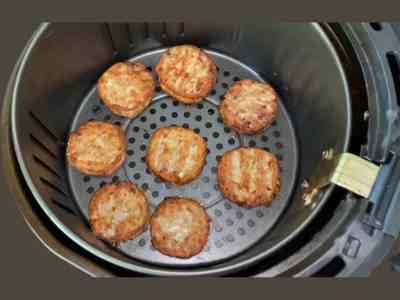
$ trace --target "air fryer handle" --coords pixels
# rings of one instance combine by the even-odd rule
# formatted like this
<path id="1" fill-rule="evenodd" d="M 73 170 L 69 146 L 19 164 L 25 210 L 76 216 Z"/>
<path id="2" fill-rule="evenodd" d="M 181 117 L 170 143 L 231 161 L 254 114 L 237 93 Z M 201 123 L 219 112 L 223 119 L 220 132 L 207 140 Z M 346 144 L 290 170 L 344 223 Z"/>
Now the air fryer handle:
<path id="1" fill-rule="evenodd" d="M 400 178 L 400 155 L 395 152 L 390 152 L 388 160 L 381 168 L 369 197 L 369 202 L 370 208 L 363 218 L 363 222 L 375 229 L 380 230 L 384 233 L 395 238 L 399 237 L 400 227 L 400 186 L 399 182 Z"/>
<path id="2" fill-rule="evenodd" d="M 384 257 L 388 255 L 400 233 L 400 155 L 398 151 L 393 150 L 389 154 L 387 162 L 381 166 L 379 173 L 368 200 L 370 207 L 359 224 L 360 227 L 355 237 L 364 237 L 359 239 L 365 243 L 363 244 L 375 243 L 370 252 L 365 258 L 365 262 L 358 264 L 354 264 L 353 260 L 346 258 L 349 266 L 337 275 L 339 276 L 358 275 L 362 276 L 369 274 L 371 266 L 376 266 L 381 262 Z M 392 267 L 393 271 L 400 272 L 400 254 L 391 258 Z M 376 237 L 373 242 L 367 242 L 369 235 L 361 234 L 361 230 L 365 225 L 373 231 L 371 235 Z M 363 230 L 368 232 L 368 228 Z"/>
<path id="3" fill-rule="evenodd" d="M 400 229 L 400 153 L 394 150 L 389 153 L 389 159 L 381 168 L 369 198 L 370 209 L 362 219 L 362 223 L 378 230 L 382 240 L 392 240 L 390 248 L 393 246 L 395 240 L 399 237 Z M 381 260 L 382 259 L 373 254 L 374 252 L 380 255 L 389 251 L 388 246 L 384 247 L 382 242 L 381 244 L 377 246 L 368 258 L 373 261 Z M 400 272 L 400 254 L 399 254 L 391 258 L 392 267 L 393 271 Z M 353 269 L 352 274 L 359 274 L 363 273 L 363 267 Z"/>
<path id="4" fill-rule="evenodd" d="M 354 276 L 358 277 L 368 276 L 373 268 L 380 264 L 385 257 L 389 256 L 392 249 L 399 235 L 400 229 L 400 155 L 392 150 L 386 163 L 381 166 L 368 200 L 369 204 L 364 214 L 349 224 L 344 234 L 335 240 L 334 244 L 330 248 L 321 258 L 297 275 L 298 276 L 317 276 L 318 272 L 322 266 L 326 265 L 336 257 L 340 257 L 343 262 L 343 267 L 335 276 L 342 277 Z M 392 257 L 392 265 L 394 271 L 400 272 L 400 255 Z M 360 205 L 367 206 L 365 202 Z"/>

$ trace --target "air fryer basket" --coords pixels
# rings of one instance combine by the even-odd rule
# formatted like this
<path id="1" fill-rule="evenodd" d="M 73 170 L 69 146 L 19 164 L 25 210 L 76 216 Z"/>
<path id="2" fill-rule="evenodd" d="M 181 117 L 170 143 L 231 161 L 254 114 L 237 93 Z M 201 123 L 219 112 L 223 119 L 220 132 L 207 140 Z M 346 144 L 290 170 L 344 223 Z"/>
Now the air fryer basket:
<path id="1" fill-rule="evenodd" d="M 155 97 L 151 106 L 138 117 L 132 120 L 115 116 L 102 104 L 97 95 L 96 89 L 92 90 L 83 102 L 72 124 L 72 131 L 90 119 L 103 120 L 119 124 L 124 128 L 128 139 L 128 158 L 120 171 L 108 178 L 84 176 L 72 168 L 68 169 L 70 185 L 73 196 L 86 219 L 88 219 L 88 204 L 94 189 L 110 181 L 129 180 L 135 182 L 147 192 L 152 211 L 164 198 L 178 195 L 197 199 L 206 208 L 211 219 L 212 229 L 208 244 L 202 253 L 190 259 L 177 259 L 163 255 L 151 247 L 149 230 L 134 240 L 119 245 L 119 249 L 129 256 L 153 263 L 166 264 L 173 266 L 188 266 L 208 264 L 231 257 L 250 247 L 266 234 L 278 219 L 288 203 L 295 180 L 297 168 L 297 145 L 294 130 L 284 106 L 280 103 L 278 118 L 270 130 L 266 130 L 259 134 L 251 136 L 239 135 L 224 125 L 218 114 L 218 105 L 223 94 L 229 85 L 240 78 L 263 80 L 258 75 L 238 61 L 214 51 L 207 51 L 218 67 L 218 79 L 216 88 L 205 101 L 196 105 L 184 105 L 160 91 Z M 224 152 L 240 146 L 259 146 L 275 153 L 280 160 L 282 188 L 277 199 L 269 207 L 265 206 L 255 209 L 245 209 L 225 201 L 218 188 L 216 175 L 218 159 Z M 147 168 L 145 160 L 146 146 L 149 138 L 157 128 L 175 125 L 191 128 L 207 139 L 209 152 L 205 166 L 200 177 L 189 184 L 180 187 L 162 182 L 159 178 L 153 176 Z M 145 64 L 152 71 L 165 49 L 147 52 L 132 59 Z"/>
<path id="2" fill-rule="evenodd" d="M 321 27 L 316 24 L 283 23 L 275 24 L 244 24 L 240 26 L 221 24 L 212 26 L 200 23 L 134 24 L 47 24 L 41 27 L 22 61 L 14 91 L 14 101 L 12 105 L 12 134 L 17 158 L 26 181 L 39 204 L 53 222 L 70 238 L 82 247 L 105 260 L 122 267 L 147 274 L 168 275 L 182 275 L 219 274 L 231 272 L 252 264 L 273 253 L 303 230 L 328 200 L 334 187 L 330 187 L 318 194 L 311 206 L 304 203 L 302 185 L 320 166 L 323 152 L 329 150 L 339 154 L 347 150 L 350 139 L 352 113 L 348 85 L 343 68 L 333 45 Z M 209 243 L 202 254 L 189 260 L 167 258 L 152 249 L 147 233 L 117 249 L 111 247 L 94 237 L 86 222 L 88 201 L 92 192 L 104 183 L 125 178 L 138 182 L 146 191 L 153 207 L 168 195 L 176 194 L 193 196 L 205 205 L 213 221 L 212 232 Z M 94 86 L 100 74 L 115 61 L 130 59 L 144 62 L 150 68 L 154 68 L 160 54 L 166 47 L 183 43 L 195 44 L 206 49 L 219 67 L 218 83 L 214 92 L 203 104 L 190 107 L 179 104 L 160 92 L 146 111 L 134 120 L 119 118 L 112 114 L 99 102 Z M 240 144 L 267 148 L 279 156 L 283 173 L 283 187 L 278 200 L 269 207 L 250 210 L 240 208 L 224 200 L 215 188 L 215 163 L 223 152 Z M 209 151 L 206 168 L 199 179 L 181 188 L 166 185 L 149 175 L 142 160 L 148 135 L 157 127 L 178 124 L 196 129 L 208 139 Z M 70 131 L 89 119 L 99 119 L 119 123 L 124 127 L 129 142 L 128 159 L 123 167 L 111 178 L 97 178 L 85 176 L 69 168 L 65 161 L 65 142 Z M 216 107 L 227 86 L 239 78 L 250 78 L 268 81 L 275 87 L 280 97 L 280 115 L 273 127 L 254 137 L 237 135 L 222 125 Z"/>

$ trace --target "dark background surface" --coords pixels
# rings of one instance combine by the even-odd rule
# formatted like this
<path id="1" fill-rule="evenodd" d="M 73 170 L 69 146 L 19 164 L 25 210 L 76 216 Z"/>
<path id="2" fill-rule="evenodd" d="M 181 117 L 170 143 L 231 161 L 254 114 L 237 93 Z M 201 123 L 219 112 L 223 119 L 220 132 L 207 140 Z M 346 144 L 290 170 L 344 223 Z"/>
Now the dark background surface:
<path id="1" fill-rule="evenodd" d="M 0 250 L 0 299 L 25 299 L 19 296 L 23 295 L 30 298 L 34 295 L 40 299 L 55 298 L 60 299 L 69 298 L 72 293 L 81 295 L 75 299 L 106 297 L 121 298 L 157 295 L 164 298 L 168 293 L 193 298 L 197 296 L 204 299 L 207 295 L 217 297 L 221 295 L 239 298 L 257 298 L 271 296 L 282 298 L 287 297 L 298 299 L 301 291 L 308 294 L 307 299 L 317 295 L 324 295 L 324 299 L 355 296 L 371 299 L 382 296 L 386 299 L 399 298 L 397 290 L 400 276 L 390 271 L 390 265 L 387 261 L 376 270 L 372 277 L 376 280 L 369 280 L 362 282 L 358 280 L 340 281 L 335 281 L 335 286 L 321 282 L 297 280 L 295 284 L 286 280 L 273 280 L 269 281 L 259 280 L 243 281 L 233 284 L 231 280 L 187 280 L 183 283 L 177 280 L 138 280 L 106 281 L 97 281 L 97 285 L 93 286 L 93 281 L 88 281 L 86 275 L 70 266 L 49 252 L 34 236 L 24 221 L 15 204 L 4 194 L 0 193 L 0 234 L 2 238 Z M 41 21 L 50 19 L 42 13 L 28 18 L 30 7 L 20 3 L 14 3 L 14 10 L 3 9 L 0 21 L 1 50 L 0 61 L 0 92 L 2 97 L 12 69 L 20 53 L 33 31 Z M 358 12 L 358 18 L 362 19 L 363 13 L 356 8 L 343 10 L 339 3 L 335 2 L 336 11 L 325 2 L 319 2 L 325 6 L 331 15 L 346 17 Z M 54 16 L 73 16 L 72 19 L 77 20 L 81 14 L 80 10 L 70 9 Z M 386 11 L 391 19 L 397 14 L 400 20 L 400 9 L 386 6 Z M 325 16 L 306 8 L 308 19 Z M 381 17 L 383 12 L 379 9 L 374 12 Z M 102 8 L 103 14 L 107 16 L 107 9 Z M 399 243 L 396 251 L 400 253 Z M 262 11 L 255 6 L 255 11 Z M 293 16 L 297 10 L 293 8 Z M 210 12 L 203 9 L 204 13 Z M 119 15 L 124 15 L 122 10 Z M 14 22 L 19 22 L 16 27 Z"/>

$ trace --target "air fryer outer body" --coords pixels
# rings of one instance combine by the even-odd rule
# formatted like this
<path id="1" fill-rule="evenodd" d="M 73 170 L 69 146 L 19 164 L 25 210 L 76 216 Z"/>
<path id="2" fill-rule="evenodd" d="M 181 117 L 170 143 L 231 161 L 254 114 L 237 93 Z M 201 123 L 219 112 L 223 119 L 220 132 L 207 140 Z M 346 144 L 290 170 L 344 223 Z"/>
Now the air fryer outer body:
<path id="1" fill-rule="evenodd" d="M 319 229 L 309 242 L 290 256 L 274 265 L 264 265 L 262 262 L 251 268 L 243 270 L 235 275 L 258 276 L 310 276 L 315 274 L 336 257 L 341 257 L 345 264 L 335 275 L 342 276 L 360 276 L 367 275 L 374 266 L 379 263 L 392 247 L 398 228 L 393 229 L 388 235 L 384 230 L 368 229 L 363 221 L 367 203 L 348 195 L 338 206 L 329 222 Z M 112 265 L 101 260 L 70 242 L 47 218 L 32 198 L 16 165 L 10 135 L 10 108 L 11 90 L 14 84 L 15 71 L 13 72 L 3 104 L 2 115 L 2 128 L 5 141 L 2 146 L 2 169 L 8 181 L 6 189 L 15 199 L 27 222 L 35 234 L 52 252 L 80 269 L 93 276 L 134 276 L 139 274 L 117 268 Z M 396 130 L 392 123 L 386 125 L 384 120 L 382 126 L 370 125 L 369 142 L 375 141 L 377 145 L 368 144 L 366 156 L 375 161 L 385 161 L 385 155 L 390 152 L 390 143 L 380 144 L 380 139 L 375 137 L 383 135 L 379 130 L 383 127 L 391 134 L 390 130 Z M 358 24 L 347 24 L 342 27 L 347 34 L 357 36 L 357 31 L 363 32 L 363 26 Z M 385 106 L 375 103 L 375 108 L 370 102 L 370 113 L 378 115 L 384 113 L 379 109 Z M 365 67 L 380 68 L 370 60 Z M 391 204 L 394 219 L 396 209 L 400 211 L 399 207 Z M 380 54 L 370 52 L 366 54 L 370 58 Z M 391 198 L 386 201 L 393 203 L 394 191 Z M 389 88 L 375 86 L 378 90 Z M 395 100 L 389 97 L 388 102 Z M 383 99 L 376 99 L 379 103 Z M 390 47 L 396 46 L 394 42 Z M 17 63 L 15 70 L 19 68 Z M 388 75 L 387 80 L 391 81 Z"/>

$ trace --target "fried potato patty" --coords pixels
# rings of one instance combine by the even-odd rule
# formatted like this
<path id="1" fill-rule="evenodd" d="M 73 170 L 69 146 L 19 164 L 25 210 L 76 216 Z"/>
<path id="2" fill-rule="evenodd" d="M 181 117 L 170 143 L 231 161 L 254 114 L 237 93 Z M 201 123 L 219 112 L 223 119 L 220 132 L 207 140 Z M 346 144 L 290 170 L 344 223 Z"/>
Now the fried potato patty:
<path id="1" fill-rule="evenodd" d="M 268 84 L 263 83 L 252 80 L 241 80 L 232 85 L 227 92 L 219 108 L 220 114 L 225 124 L 239 132 L 245 134 L 253 134 L 269 126 L 276 119 L 278 107 L 277 95 L 273 88 Z"/>
<path id="2" fill-rule="evenodd" d="M 147 199 L 144 193 L 135 184 L 126 181 L 106 185 L 96 191 L 91 199 L 89 206 L 89 219 L 92 230 L 97 237 L 113 243 L 120 243 L 134 238 L 144 231 L 149 219 L 149 209 Z"/>
<path id="3" fill-rule="evenodd" d="M 200 135 L 196 134 L 193 130 L 180 127 L 173 126 L 158 129 L 152 136 L 149 141 L 146 159 L 149 169 L 157 176 L 168 182 L 171 182 L 179 185 L 184 184 L 192 180 L 200 174 L 204 165 L 207 153 L 207 145 L 205 141 Z"/>
<path id="4" fill-rule="evenodd" d="M 156 209 L 150 220 L 150 225 L 151 239 L 153 246 L 165 255 L 181 258 L 189 258 L 200 253 L 207 243 L 210 229 L 209 218 L 204 208 L 195 200 L 187 198 L 176 197 L 172 197 L 164 200 Z"/>
<path id="5" fill-rule="evenodd" d="M 70 134 L 67 146 L 66 155 L 67 159 L 70 164 L 81 172 L 89 175 L 104 176 L 108 176 L 115 172 L 123 163 L 126 157 L 127 142 L 123 131 L 120 126 L 109 123 L 97 121 L 91 121 L 82 125 L 75 131 Z"/>
<path id="6" fill-rule="evenodd" d="M 150 72 L 147 70 L 146 66 L 140 63 L 124 62 L 120 62 L 111 66 L 98 80 L 97 87 L 98 94 L 106 106 L 114 113 L 123 117 L 134 118 L 144 110 L 150 103 L 155 93 L 156 83 Z"/>
<path id="7" fill-rule="evenodd" d="M 241 206 L 248 207 L 254 207 L 271 203 L 274 199 L 280 189 L 280 174 L 278 161 L 274 154 L 258 148 L 239 148 L 227 152 L 223 155 L 218 165 L 218 180 L 219 188 L 226 198 Z"/>
<path id="8" fill-rule="evenodd" d="M 215 64 L 207 54 L 199 48 L 191 45 L 182 45 L 168 49 L 161 57 L 160 61 L 156 67 L 156 71 L 158 75 L 161 87 L 166 93 L 187 104 L 199 102 L 211 92 L 216 82 L 217 74 L 217 70 Z"/>

